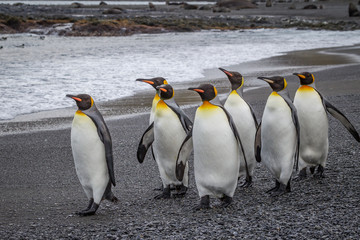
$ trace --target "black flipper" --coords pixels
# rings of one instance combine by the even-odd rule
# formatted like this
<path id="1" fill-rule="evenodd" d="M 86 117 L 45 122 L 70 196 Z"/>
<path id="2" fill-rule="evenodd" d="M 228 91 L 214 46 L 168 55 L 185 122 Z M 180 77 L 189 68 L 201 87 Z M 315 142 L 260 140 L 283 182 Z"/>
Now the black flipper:
<path id="1" fill-rule="evenodd" d="M 298 171 L 299 156 L 300 142 L 300 126 L 297 114 L 297 110 L 289 96 L 287 91 L 282 91 L 277 93 L 285 100 L 286 104 L 287 103 L 291 110 L 293 123 L 294 123 L 297 135 L 297 143 L 295 155 L 295 161 L 296 171 Z"/>
<path id="2" fill-rule="evenodd" d="M 191 131 L 189 131 L 180 148 L 179 151 L 177 158 L 176 167 L 176 178 L 180 181 L 184 180 L 183 179 L 185 168 L 189 157 L 193 149 L 192 133 L 192 129 Z"/>
<path id="3" fill-rule="evenodd" d="M 324 106 L 327 111 L 335 118 L 340 121 L 343 125 L 350 133 L 356 140 L 356 141 L 360 142 L 360 138 L 359 134 L 356 130 L 355 128 L 344 114 L 341 112 L 334 106 L 325 98 L 321 95 L 321 93 L 314 88 L 318 93 L 322 100 Z"/>
<path id="4" fill-rule="evenodd" d="M 246 158 L 245 153 L 241 140 L 234 122 L 233 121 L 231 116 L 229 112 L 222 106 L 217 106 L 220 107 L 224 111 L 229 121 L 229 124 L 236 138 L 241 149 L 241 151 L 243 155 L 245 161 L 246 175 L 246 180 L 249 180 L 250 174 L 249 176 L 248 164 Z"/>
<path id="5" fill-rule="evenodd" d="M 192 122 L 189 118 L 181 109 L 178 105 L 171 104 L 167 104 L 170 102 L 168 101 L 164 101 L 171 110 L 175 113 L 176 113 L 186 133 L 190 131 L 192 128 L 193 123 Z"/>
<path id="6" fill-rule="evenodd" d="M 257 162 L 261 162 L 261 121 L 257 128 L 255 136 L 255 144 L 254 142 L 255 146 L 254 146 L 255 148 L 255 157 Z"/>
<path id="7" fill-rule="evenodd" d="M 140 164 L 141 163 L 143 162 L 146 155 L 147 151 L 153 142 L 154 140 L 154 122 L 152 122 L 150 126 L 146 129 L 139 143 L 137 153 L 137 158 Z"/>
<path id="8" fill-rule="evenodd" d="M 258 126 L 258 124 L 256 116 L 254 111 L 250 104 L 247 103 L 247 104 L 249 107 L 253 117 L 255 124 L 256 129 Z"/>
<path id="9" fill-rule="evenodd" d="M 102 142 L 104 143 L 105 149 L 106 160 L 109 174 L 111 182 L 114 186 L 116 185 L 115 181 L 114 168 L 113 159 L 112 144 L 112 140 L 107 126 L 101 114 L 94 103 L 92 107 L 86 110 L 81 111 L 92 119 L 97 128 L 98 134 Z"/>

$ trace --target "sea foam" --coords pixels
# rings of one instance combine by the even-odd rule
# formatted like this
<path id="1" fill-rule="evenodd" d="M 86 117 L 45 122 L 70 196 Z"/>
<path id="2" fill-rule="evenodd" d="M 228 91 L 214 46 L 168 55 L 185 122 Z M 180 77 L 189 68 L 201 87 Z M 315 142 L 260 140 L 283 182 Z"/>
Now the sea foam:
<path id="1" fill-rule="evenodd" d="M 164 77 L 170 82 L 187 82 L 203 77 L 204 69 L 208 69 L 227 66 L 283 54 L 289 51 L 351 45 L 360 43 L 360 31 L 345 32 L 329 31 L 313 31 L 289 29 L 268 30 L 260 29 L 258 30 L 230 31 L 205 31 L 185 33 L 143 34 L 124 37 L 69 37 L 47 36 L 42 41 L 38 35 L 20 34 L 6 36 L 7 40 L 1 42 L 0 59 L 1 65 L 0 98 L 2 105 L 0 113 L 0 119 L 10 119 L 22 114 L 73 106 L 73 102 L 65 98 L 66 94 L 88 93 L 97 101 L 106 101 L 131 95 L 136 91 L 143 89 L 149 89 L 150 86 L 134 81 L 138 78 L 150 78 L 160 76 Z"/>

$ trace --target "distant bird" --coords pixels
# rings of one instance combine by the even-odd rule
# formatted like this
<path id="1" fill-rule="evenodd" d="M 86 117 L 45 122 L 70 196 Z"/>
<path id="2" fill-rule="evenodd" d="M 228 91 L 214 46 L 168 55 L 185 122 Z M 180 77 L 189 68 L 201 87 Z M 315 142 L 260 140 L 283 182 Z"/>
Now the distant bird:
<path id="1" fill-rule="evenodd" d="M 25 46 L 25 44 L 20 44 L 22 45 L 18 45 L 15 47 L 20 48 L 24 48 Z"/>
<path id="2" fill-rule="evenodd" d="M 248 166 L 249 174 L 248 178 L 242 186 L 247 187 L 251 186 L 252 182 L 253 171 L 256 166 L 255 154 L 254 149 L 255 135 L 258 124 L 254 112 L 249 104 L 242 98 L 243 94 L 243 89 L 244 79 L 242 75 L 238 72 L 228 71 L 222 68 L 218 68 L 226 74 L 231 84 L 231 91 L 224 105 L 224 107 L 231 115 L 238 131 L 238 133 L 242 142 L 244 149 Z M 242 156 L 241 160 L 239 177 L 243 177 L 246 176 L 246 171 L 244 158 Z"/>
<path id="3" fill-rule="evenodd" d="M 294 104 L 297 109 L 301 129 L 300 134 L 301 138 L 300 145 L 299 166 L 300 170 L 299 177 L 301 179 L 306 177 L 306 169 L 309 165 L 311 173 L 314 173 L 316 167 L 318 167 L 317 172 L 318 176 L 322 177 L 326 163 L 329 145 L 328 132 L 329 125 L 326 111 L 327 111 L 342 123 L 355 139 L 359 142 L 360 138 L 358 133 L 354 127 L 346 117 L 346 116 L 333 106 L 316 88 L 314 75 L 308 72 L 301 73 L 293 73 L 300 78 L 300 86 L 297 91 L 294 98 Z"/>
<path id="4" fill-rule="evenodd" d="M 153 121 L 144 133 L 140 141 L 137 152 L 138 162 L 143 163 L 146 153 L 150 146 L 152 146 L 154 156 L 159 169 L 160 174 L 163 184 L 163 190 L 162 194 L 156 196 L 155 199 L 166 198 L 171 198 L 171 186 L 175 186 L 177 192 L 172 195 L 175 197 L 180 197 L 186 194 L 188 186 L 188 165 L 186 165 L 184 177 L 180 182 L 176 177 L 175 173 L 177 156 L 182 143 L 188 133 L 192 127 L 192 122 L 185 114 L 175 102 L 174 98 L 174 91 L 171 85 L 167 84 L 156 87 L 159 92 L 160 99 L 157 104 L 155 109 Z"/>
<path id="5" fill-rule="evenodd" d="M 184 141 L 178 155 L 176 171 L 178 179 L 182 179 L 187 160 L 193 148 L 194 152 L 194 167 L 196 184 L 200 198 L 200 204 L 195 210 L 210 208 L 210 196 L 214 196 L 218 198 L 222 201 L 222 207 L 226 207 L 231 203 L 237 185 L 240 163 L 240 157 L 243 153 L 243 150 L 236 126 L 232 120 L 231 115 L 221 106 L 216 103 L 217 91 L 213 85 L 209 84 L 202 84 L 198 87 L 188 89 L 199 93 L 203 103 L 196 112 L 193 128 Z"/>
<path id="6" fill-rule="evenodd" d="M 111 191 L 111 185 L 115 186 L 115 181 L 113 161 L 112 144 L 111 136 L 104 120 L 90 95 L 84 94 L 79 95 L 65 95 L 75 100 L 78 107 L 73 120 L 71 131 L 71 146 L 77 175 L 88 199 L 89 199 L 89 204 L 87 208 L 76 213 L 81 216 L 94 215 L 98 208 L 103 198 L 116 203 L 118 200 Z"/>
<path id="7" fill-rule="evenodd" d="M 7 39 L 7 37 L 1 37 L 0 41 L 1 40 L 2 41 L 6 41 Z"/>
<path id="8" fill-rule="evenodd" d="M 262 161 L 275 178 L 276 179 L 276 183 L 275 187 L 267 191 L 274 196 L 278 196 L 291 191 L 290 181 L 294 164 L 297 164 L 298 159 L 299 137 L 299 126 L 297 114 L 295 107 L 290 99 L 288 92 L 286 88 L 287 84 L 285 78 L 278 76 L 273 77 L 259 77 L 259 79 L 266 81 L 270 85 L 273 90 L 267 100 L 261 122 L 257 130 L 255 143 L 256 157 L 257 161 Z"/>
<path id="9" fill-rule="evenodd" d="M 167 80 L 161 77 L 155 77 L 157 78 L 146 79 L 140 78 L 135 80 L 138 81 L 150 84 L 156 91 L 156 93 L 153 99 L 152 103 L 152 107 L 150 115 L 149 123 L 151 124 L 153 121 L 155 109 L 157 104 L 160 99 L 159 94 L 159 90 L 157 90 L 157 87 L 163 84 L 168 84 Z"/>

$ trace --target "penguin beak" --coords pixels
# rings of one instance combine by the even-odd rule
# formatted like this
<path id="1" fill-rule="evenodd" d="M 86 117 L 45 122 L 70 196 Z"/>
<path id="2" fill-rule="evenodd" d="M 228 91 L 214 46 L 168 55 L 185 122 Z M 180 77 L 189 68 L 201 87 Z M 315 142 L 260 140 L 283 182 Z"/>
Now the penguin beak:
<path id="1" fill-rule="evenodd" d="M 293 73 L 293 75 L 295 75 L 302 79 L 303 79 L 307 78 L 303 75 L 299 73 Z"/>
<path id="2" fill-rule="evenodd" d="M 219 70 L 223 71 L 227 76 L 232 77 L 233 75 L 233 74 L 226 70 L 222 68 L 219 68 Z"/>
<path id="3" fill-rule="evenodd" d="M 163 88 L 159 88 L 159 90 L 163 92 L 167 92 L 167 89 Z"/>
<path id="4" fill-rule="evenodd" d="M 82 99 L 77 97 L 74 95 L 67 94 L 66 97 L 72 98 L 73 99 L 78 102 L 81 102 L 82 100 Z"/>
<path id="5" fill-rule="evenodd" d="M 197 88 L 188 88 L 188 90 L 196 91 L 196 92 L 200 93 L 204 93 L 204 90 Z"/>
<path id="6" fill-rule="evenodd" d="M 274 82 L 274 80 L 272 80 L 266 77 L 258 77 L 258 79 L 268 82 L 269 84 L 273 84 Z"/>
<path id="7" fill-rule="evenodd" d="M 139 81 L 147 83 L 151 85 L 154 85 L 154 82 L 146 79 L 136 79 L 136 81 Z"/>

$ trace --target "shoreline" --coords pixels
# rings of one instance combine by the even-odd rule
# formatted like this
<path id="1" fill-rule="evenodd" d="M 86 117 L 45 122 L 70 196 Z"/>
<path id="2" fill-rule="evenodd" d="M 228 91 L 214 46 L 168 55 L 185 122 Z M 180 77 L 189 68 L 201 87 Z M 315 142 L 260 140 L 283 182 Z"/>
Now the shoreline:
<path id="1" fill-rule="evenodd" d="M 284 28 L 340 30 L 353 30 L 360 29 L 360 17 L 349 17 L 348 7 L 351 0 L 329 0 L 311 3 L 317 9 L 304 9 L 310 2 L 288 2 L 274 3 L 272 7 L 266 7 L 264 2 L 258 2 L 250 8 L 240 9 L 235 6 L 222 7 L 215 4 L 205 5 L 194 5 L 190 3 L 186 5 L 167 5 L 155 6 L 155 10 L 147 5 L 99 5 L 87 6 L 74 3 L 67 5 L 32 5 L 22 4 L 16 5 L 0 4 L 0 34 L 7 34 L 32 32 L 40 35 L 57 34 L 63 36 L 125 36 L 142 33 L 185 32 L 214 29 L 227 30 L 268 28 Z"/>
<path id="2" fill-rule="evenodd" d="M 255 99 L 257 92 L 262 91 L 268 86 L 256 78 L 261 75 L 276 75 L 291 76 L 292 72 L 307 71 L 314 72 L 323 71 L 330 68 L 340 68 L 345 66 L 360 65 L 360 44 L 352 46 L 346 46 L 287 52 L 282 55 L 229 66 L 219 66 L 229 70 L 238 71 L 245 77 L 244 94 L 245 99 Z M 75 106 L 72 107 L 55 109 L 20 115 L 12 119 L 0 121 L 0 136 L 41 131 L 58 130 L 70 128 L 73 115 L 76 110 Z M 121 119 L 134 117 L 144 114 L 149 114 L 151 107 L 151 102 L 154 95 L 154 91 L 149 85 L 149 90 L 142 90 L 136 91 L 133 95 L 103 102 L 96 102 L 99 110 L 103 115 L 106 121 L 115 121 Z M 205 69 L 203 78 L 195 79 L 194 81 L 169 83 L 176 89 L 175 98 L 176 102 L 184 109 L 190 108 L 201 103 L 197 96 L 188 92 L 187 87 L 194 86 L 202 83 L 209 82 L 218 88 L 220 100 L 223 100 L 229 92 L 229 84 L 227 78 L 222 72 L 216 69 Z M 290 93 L 294 90 L 295 89 L 290 89 Z M 327 57 L 332 54 L 331 58 Z"/>

